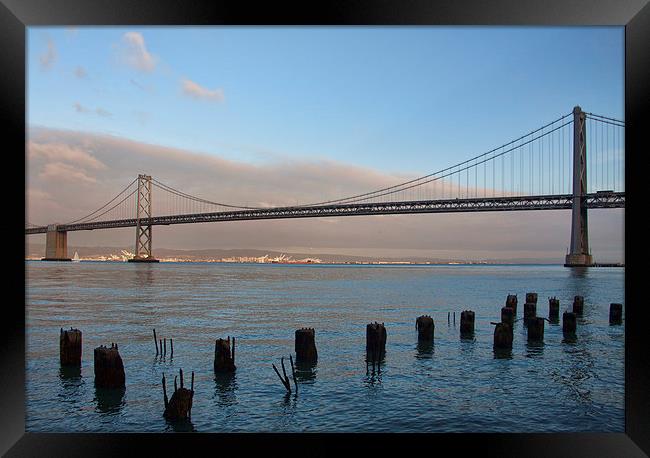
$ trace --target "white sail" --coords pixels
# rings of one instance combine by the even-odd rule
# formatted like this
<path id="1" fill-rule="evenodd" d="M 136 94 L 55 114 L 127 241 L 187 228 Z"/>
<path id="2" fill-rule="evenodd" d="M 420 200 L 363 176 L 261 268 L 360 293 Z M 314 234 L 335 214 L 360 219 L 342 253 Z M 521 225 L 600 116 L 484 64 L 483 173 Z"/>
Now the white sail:
<path id="1" fill-rule="evenodd" d="M 79 256 L 77 251 L 76 250 L 73 258 L 72 261 L 75 262 L 79 262 L 80 260 Z"/>

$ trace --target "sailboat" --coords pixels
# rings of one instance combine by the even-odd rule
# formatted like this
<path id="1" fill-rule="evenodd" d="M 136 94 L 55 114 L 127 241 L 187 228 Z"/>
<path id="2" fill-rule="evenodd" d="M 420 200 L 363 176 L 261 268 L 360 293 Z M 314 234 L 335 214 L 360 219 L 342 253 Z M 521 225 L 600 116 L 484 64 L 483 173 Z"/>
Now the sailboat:
<path id="1" fill-rule="evenodd" d="M 74 258 L 73 256 L 72 262 L 80 262 L 80 259 L 77 251 L 75 251 Z"/>

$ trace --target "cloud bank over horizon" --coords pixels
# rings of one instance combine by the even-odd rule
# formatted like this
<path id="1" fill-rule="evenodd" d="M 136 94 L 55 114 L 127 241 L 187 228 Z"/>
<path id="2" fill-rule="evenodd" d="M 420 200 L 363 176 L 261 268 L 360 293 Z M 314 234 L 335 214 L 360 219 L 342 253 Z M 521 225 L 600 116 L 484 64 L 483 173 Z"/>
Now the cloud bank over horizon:
<path id="1" fill-rule="evenodd" d="M 165 184 L 198 197 L 230 204 L 249 206 L 276 206 L 302 204 L 357 194 L 396 184 L 412 177 L 382 173 L 371 169 L 328 160 L 276 161 L 260 165 L 228 160 L 212 155 L 138 142 L 115 136 L 38 127 L 31 127 L 26 146 L 27 158 L 26 219 L 35 225 L 70 221 L 95 210 L 113 197 L 140 173 L 147 173 Z M 246 248 L 375 256 L 414 256 L 465 259 L 501 259 L 518 258 L 563 259 L 570 234 L 570 211 L 530 211 L 520 212 L 363 216 L 356 217 L 317 218 L 180 225 L 154 228 L 154 246 L 179 249 L 224 248 Z M 624 234 L 624 210 L 592 210 L 590 214 L 590 243 L 596 259 L 602 262 L 623 260 Z M 95 246 L 127 246 L 133 243 L 133 229 L 120 229 L 69 233 L 68 245 Z M 45 237 L 29 235 L 28 242 L 42 243 Z"/>

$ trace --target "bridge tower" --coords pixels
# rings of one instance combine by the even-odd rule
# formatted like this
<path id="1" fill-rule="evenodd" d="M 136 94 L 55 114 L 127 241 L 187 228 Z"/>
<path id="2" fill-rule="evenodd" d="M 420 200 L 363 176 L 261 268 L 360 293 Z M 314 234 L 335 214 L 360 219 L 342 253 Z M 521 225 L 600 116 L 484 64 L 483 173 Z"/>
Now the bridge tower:
<path id="1" fill-rule="evenodd" d="M 57 224 L 52 224 L 47 226 L 46 241 L 46 253 L 44 258 L 41 259 L 44 261 L 71 261 L 67 253 L 67 231 L 59 231 Z"/>
<path id="2" fill-rule="evenodd" d="M 132 262 L 160 262 L 153 257 L 152 252 L 152 228 L 150 224 L 146 224 L 152 216 L 152 193 L 151 176 L 139 174 L 138 180 L 136 225 L 135 256 L 127 261 Z"/>
<path id="3" fill-rule="evenodd" d="M 588 238 L 587 189 L 587 167 L 586 128 L 586 117 L 580 106 L 576 106 L 573 110 L 574 121 L 573 164 L 573 194 L 571 240 L 570 250 L 565 259 L 564 267 L 580 267 L 593 265 L 593 258 L 589 251 Z"/>

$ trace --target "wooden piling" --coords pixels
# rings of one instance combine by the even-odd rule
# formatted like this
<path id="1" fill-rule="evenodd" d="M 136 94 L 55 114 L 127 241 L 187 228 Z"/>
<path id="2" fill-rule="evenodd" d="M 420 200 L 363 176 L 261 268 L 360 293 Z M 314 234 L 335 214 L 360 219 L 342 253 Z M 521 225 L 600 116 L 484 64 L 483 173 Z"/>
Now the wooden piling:
<path id="1" fill-rule="evenodd" d="M 183 383 L 182 368 L 180 372 L 181 387 L 177 388 L 175 378 L 175 388 L 171 398 L 168 402 L 165 402 L 165 409 L 163 415 L 166 418 L 170 420 L 176 420 L 187 419 L 191 417 L 191 412 L 194 392 L 193 388 L 194 372 L 192 372 L 192 389 L 183 388 Z M 163 375 L 163 391 L 166 399 L 166 395 L 165 380 Z"/>
<path id="2" fill-rule="evenodd" d="M 166 339 L 167 341 L 166 337 L 164 340 L 163 338 L 163 342 L 164 348 L 163 355 L 166 355 Z"/>
<path id="3" fill-rule="evenodd" d="M 95 385 L 102 388 L 116 388 L 125 386 L 125 376 L 123 363 L 116 344 L 111 344 L 110 348 L 103 345 L 94 349 L 94 363 Z"/>
<path id="4" fill-rule="evenodd" d="M 173 339 L 170 338 L 170 344 L 171 348 L 170 357 L 173 357 L 174 350 L 173 343 Z"/>
<path id="5" fill-rule="evenodd" d="M 60 362 L 61 366 L 81 366 L 82 346 L 82 332 L 77 329 L 63 330 L 61 327 L 60 332 Z"/>
<path id="6" fill-rule="evenodd" d="M 559 320 L 559 310 L 560 304 L 559 300 L 555 297 L 551 297 L 553 298 L 549 298 L 549 318 L 548 316 L 549 321 L 554 322 L 560 321 Z"/>
<path id="7" fill-rule="evenodd" d="M 537 306 L 538 294 L 534 292 L 528 292 L 530 293 L 526 293 L 526 298 L 525 302 L 529 303 L 533 303 Z"/>
<path id="8" fill-rule="evenodd" d="M 153 337 L 155 345 L 156 351 L 156 355 L 160 354 L 159 353 L 158 344 L 156 333 L 155 327 L 153 330 Z"/>
<path id="9" fill-rule="evenodd" d="M 512 307 L 506 306 L 507 307 L 502 307 L 501 312 L 501 322 L 507 324 L 511 327 L 513 326 L 515 318 L 515 313 Z"/>
<path id="10" fill-rule="evenodd" d="M 571 335 L 576 333 L 577 324 L 576 315 L 574 312 L 565 311 L 563 314 L 563 333 Z"/>
<path id="11" fill-rule="evenodd" d="M 513 309 L 514 314 L 516 317 L 517 310 L 517 306 L 518 302 L 517 295 L 511 295 L 509 294 L 506 299 L 505 307 L 509 307 Z"/>
<path id="12" fill-rule="evenodd" d="M 622 322 L 622 304 L 618 303 L 610 303 L 609 319 L 609 323 L 612 324 L 621 324 Z"/>
<path id="13" fill-rule="evenodd" d="M 474 311 L 465 310 L 461 312 L 460 323 L 460 332 L 461 336 L 468 336 L 474 334 L 475 315 Z"/>
<path id="14" fill-rule="evenodd" d="M 385 354 L 385 347 L 387 334 L 383 323 L 374 322 L 367 325 L 366 330 L 366 346 L 367 360 L 374 362 L 382 359 Z"/>
<path id="15" fill-rule="evenodd" d="M 513 329 L 511 325 L 505 322 L 501 322 L 496 324 L 494 334 L 493 347 L 496 349 L 511 349 L 513 342 Z M 503 307 L 509 309 L 511 307 Z"/>
<path id="16" fill-rule="evenodd" d="M 317 362 L 317 351 L 315 343 L 315 332 L 314 328 L 302 328 L 295 331 L 295 342 L 294 347 L 296 355 L 296 362 Z"/>
<path id="17" fill-rule="evenodd" d="M 536 303 L 532 302 L 526 302 L 524 305 L 524 322 L 527 326 L 528 325 L 532 319 L 536 317 Z"/>
<path id="18" fill-rule="evenodd" d="M 214 367 L 214 372 L 232 372 L 236 370 L 234 358 L 234 350 L 232 353 L 231 350 L 229 336 L 228 339 L 216 339 L 215 342 Z"/>
<path id="19" fill-rule="evenodd" d="M 434 340 L 434 333 L 435 327 L 434 320 L 428 315 L 422 315 L 416 319 L 416 328 L 418 332 L 418 342 L 430 342 Z"/>
<path id="20" fill-rule="evenodd" d="M 573 306 L 573 311 L 576 315 L 580 316 L 583 314 L 584 306 L 584 297 L 582 296 L 577 295 L 574 297 Z"/>
<path id="21" fill-rule="evenodd" d="M 528 331 L 528 342 L 542 342 L 544 337 L 544 325 L 545 319 L 542 317 L 534 317 L 530 319 L 527 327 Z"/>

